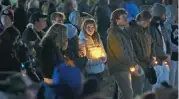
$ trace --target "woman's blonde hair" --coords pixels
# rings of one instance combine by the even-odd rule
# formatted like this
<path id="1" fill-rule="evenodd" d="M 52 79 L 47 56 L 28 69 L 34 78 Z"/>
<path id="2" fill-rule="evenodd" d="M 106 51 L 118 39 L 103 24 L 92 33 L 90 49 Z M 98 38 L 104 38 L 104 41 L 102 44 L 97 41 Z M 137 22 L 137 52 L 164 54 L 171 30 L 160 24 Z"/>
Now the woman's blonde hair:
<path id="1" fill-rule="evenodd" d="M 100 42 L 100 36 L 97 31 L 97 25 L 94 19 L 88 19 L 84 21 L 82 25 L 82 31 L 83 31 L 85 36 L 87 37 L 88 34 L 86 33 L 85 29 L 86 29 L 88 24 L 93 24 L 95 29 L 94 34 L 93 33 L 92 37 L 95 43 L 99 44 Z"/>
<path id="2" fill-rule="evenodd" d="M 40 43 L 41 46 L 43 46 L 43 44 L 47 39 L 50 40 L 48 39 L 52 40 L 52 42 L 56 44 L 56 46 L 57 44 L 59 48 L 62 48 L 64 43 L 66 42 L 64 42 L 66 38 L 67 40 L 67 34 L 66 36 L 67 29 L 64 25 L 60 24 L 55 24 L 53 25 L 49 28 L 47 32 L 43 38 Z"/>

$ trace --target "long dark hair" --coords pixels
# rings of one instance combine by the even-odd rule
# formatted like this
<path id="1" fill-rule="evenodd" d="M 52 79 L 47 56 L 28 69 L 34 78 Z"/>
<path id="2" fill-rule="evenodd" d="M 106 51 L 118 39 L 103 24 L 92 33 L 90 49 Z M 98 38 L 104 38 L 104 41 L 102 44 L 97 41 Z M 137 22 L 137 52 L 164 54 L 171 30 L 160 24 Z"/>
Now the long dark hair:
<path id="1" fill-rule="evenodd" d="M 41 50 L 39 59 L 40 59 L 41 66 L 42 68 L 42 72 L 43 72 L 45 76 L 50 77 L 52 76 L 54 66 L 58 65 L 59 64 L 64 61 L 63 56 L 61 52 L 62 47 L 63 48 L 65 39 L 67 39 L 66 34 L 66 27 L 64 25 L 60 24 L 55 24 L 51 26 L 44 37 L 42 39 L 40 43 Z"/>

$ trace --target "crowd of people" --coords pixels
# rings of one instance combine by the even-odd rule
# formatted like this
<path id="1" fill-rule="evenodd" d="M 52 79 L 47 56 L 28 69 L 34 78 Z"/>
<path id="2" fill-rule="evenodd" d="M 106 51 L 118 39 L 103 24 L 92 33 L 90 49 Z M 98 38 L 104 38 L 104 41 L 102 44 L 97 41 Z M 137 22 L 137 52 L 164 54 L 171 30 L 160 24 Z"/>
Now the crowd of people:
<path id="1" fill-rule="evenodd" d="M 104 81 L 105 76 L 104 73 L 107 72 L 114 78 L 115 82 L 114 95 L 109 98 L 116 99 L 134 99 L 137 95 L 137 99 L 178 99 L 178 21 L 178 5 L 171 2 L 168 4 L 162 4 L 162 2 L 154 2 L 149 5 L 141 5 L 140 7 L 132 0 L 115 0 L 109 4 L 109 0 L 96 0 L 96 4 L 92 6 L 86 2 L 90 0 L 63 0 L 60 2 L 57 0 L 17 0 L 14 6 L 9 0 L 1 0 L 0 27 L 0 98 L 3 99 L 106 99 L 105 94 L 101 94 L 101 85 Z M 9 94 L 15 93 L 16 98 L 12 97 L 12 95 L 6 95 Z M 17 89 L 20 93 L 22 91 L 23 95 L 17 94 Z M 1 84 L 1 80 L 6 80 L 5 83 Z M 25 81 L 19 84 L 19 80 Z M 13 74 L 7 74 L 9 73 L 16 72 Z"/>

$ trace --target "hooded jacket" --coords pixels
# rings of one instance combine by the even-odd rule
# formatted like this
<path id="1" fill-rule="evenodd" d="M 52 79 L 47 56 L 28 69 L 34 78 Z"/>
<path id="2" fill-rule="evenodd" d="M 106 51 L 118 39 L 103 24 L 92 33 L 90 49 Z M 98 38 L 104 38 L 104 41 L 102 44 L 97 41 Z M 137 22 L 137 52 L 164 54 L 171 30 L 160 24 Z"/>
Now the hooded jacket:
<path id="1" fill-rule="evenodd" d="M 107 58 L 106 54 L 104 50 L 103 43 L 102 44 L 101 39 L 99 43 L 101 44 L 95 44 L 92 38 L 90 37 L 85 37 L 85 35 L 83 31 L 81 31 L 79 37 L 80 50 L 84 55 L 85 56 L 88 58 L 88 62 L 86 64 L 86 68 L 85 68 L 87 73 L 90 74 L 95 74 L 103 72 L 104 70 L 105 65 L 103 64 L 107 61 L 105 60 L 97 59 L 93 58 L 91 54 L 90 54 L 94 48 L 98 46 L 99 47 L 102 49 L 102 53 L 103 53 L 105 58 L 107 59 Z"/>
<path id="2" fill-rule="evenodd" d="M 128 15 L 128 17 L 127 15 L 128 19 L 127 17 L 128 21 L 130 21 L 134 19 L 135 19 L 135 17 L 139 14 L 139 10 L 135 2 L 125 2 L 127 3 L 122 3 L 121 6 L 123 8 L 127 11 Z"/>
<path id="3" fill-rule="evenodd" d="M 128 35 L 127 31 L 125 30 L 120 29 L 118 26 L 114 26 L 114 27 L 109 28 L 108 32 L 107 45 L 107 53 L 108 59 L 107 64 L 108 62 L 108 68 L 111 73 L 113 73 L 123 71 L 129 71 L 131 66 L 135 66 L 137 63 L 137 59 L 135 55 L 132 43 L 129 36 Z"/>
<path id="4" fill-rule="evenodd" d="M 150 65 L 152 61 L 152 56 L 155 56 L 155 44 L 152 38 L 147 29 L 148 28 L 144 29 L 141 25 L 140 27 L 135 21 L 133 21 L 130 26 L 128 30 L 129 32 L 129 34 L 131 38 L 135 53 L 139 62 L 142 67 L 149 66 L 150 66 Z"/>
<path id="5" fill-rule="evenodd" d="M 167 54 L 171 54 L 171 45 L 170 47 L 171 42 L 170 37 L 166 32 L 166 30 L 163 24 L 159 22 L 161 21 L 157 19 L 159 18 L 158 17 L 154 17 L 152 21 L 150 26 L 149 27 L 149 31 L 152 37 L 156 44 L 155 45 L 156 57 L 160 60 L 165 60 L 167 58 L 166 55 Z M 164 51 L 164 46 L 162 38 L 163 37 L 165 45 L 166 45 L 166 54 Z M 162 34 L 160 31 L 158 27 L 161 26 Z"/>

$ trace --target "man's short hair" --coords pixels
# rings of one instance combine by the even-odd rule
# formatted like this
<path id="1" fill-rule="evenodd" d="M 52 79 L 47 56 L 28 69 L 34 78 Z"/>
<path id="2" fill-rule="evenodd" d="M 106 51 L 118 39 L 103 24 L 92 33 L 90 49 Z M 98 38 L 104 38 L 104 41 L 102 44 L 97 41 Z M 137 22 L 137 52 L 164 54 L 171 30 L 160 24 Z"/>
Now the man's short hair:
<path id="1" fill-rule="evenodd" d="M 113 22 L 117 21 L 115 20 L 120 18 L 118 17 L 122 15 L 127 15 L 127 11 L 126 13 L 125 9 L 121 8 L 114 10 L 111 15 L 111 21 Z"/>
<path id="2" fill-rule="evenodd" d="M 150 19 L 152 19 L 152 14 L 148 11 L 143 11 L 137 15 L 136 20 L 137 21 L 146 21 Z"/>
<path id="3" fill-rule="evenodd" d="M 51 20 L 55 20 L 56 17 L 62 17 L 63 19 L 64 20 L 65 20 L 65 16 L 64 13 L 60 12 L 54 12 L 53 14 L 52 12 L 51 18 L 50 16 Z"/>
<path id="4" fill-rule="evenodd" d="M 30 22 L 34 24 L 37 20 L 38 22 L 40 18 L 47 18 L 47 15 L 43 15 L 42 13 L 38 11 L 38 12 L 33 13 L 30 18 Z"/>
<path id="5" fill-rule="evenodd" d="M 148 11 L 153 8 L 152 7 L 151 5 L 142 5 L 142 7 L 141 5 L 139 9 L 141 13 L 142 11 L 146 10 L 144 11 Z"/>

